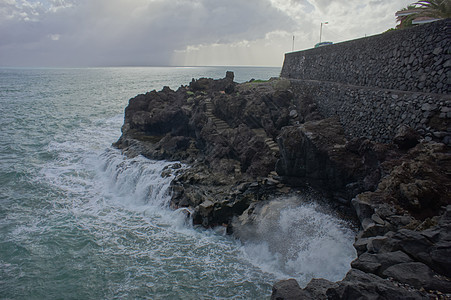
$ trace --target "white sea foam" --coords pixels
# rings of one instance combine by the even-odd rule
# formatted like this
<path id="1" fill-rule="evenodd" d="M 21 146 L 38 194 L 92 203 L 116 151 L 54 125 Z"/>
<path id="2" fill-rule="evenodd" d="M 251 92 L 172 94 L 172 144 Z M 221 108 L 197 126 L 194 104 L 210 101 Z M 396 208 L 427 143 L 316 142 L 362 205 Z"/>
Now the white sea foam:
<path id="1" fill-rule="evenodd" d="M 161 174 L 164 168 L 170 168 L 173 163 L 161 161 L 153 161 L 140 156 L 132 158 L 125 158 L 118 150 L 109 148 L 99 155 L 94 150 L 92 155 L 87 155 L 79 161 L 68 155 L 63 155 L 62 160 L 68 159 L 69 163 L 58 162 L 62 167 L 62 172 L 54 174 L 53 179 L 57 178 L 59 187 L 70 187 L 72 193 L 90 194 L 87 203 L 82 201 L 72 208 L 75 215 L 84 217 L 78 219 L 80 226 L 93 232 L 95 227 L 104 229 L 94 234 L 100 245 L 116 245 L 118 251 L 139 257 L 143 255 L 142 251 L 130 246 L 124 247 L 122 240 L 130 237 L 131 231 L 133 239 L 147 243 L 155 244 L 155 240 L 160 240 L 163 245 L 175 235 L 182 234 L 179 239 L 199 239 L 206 242 L 209 248 L 215 241 L 214 236 L 223 236 L 225 228 L 218 228 L 206 236 L 207 231 L 196 231 L 192 229 L 183 209 L 175 212 L 167 208 L 170 199 L 169 186 L 174 175 L 163 178 Z M 311 202 L 302 203 L 302 199 L 288 198 L 280 198 L 262 206 L 257 217 L 256 224 L 235 229 L 241 241 L 234 244 L 242 260 L 246 261 L 276 279 L 295 278 L 304 286 L 311 278 L 324 278 L 334 281 L 340 280 L 350 268 L 350 262 L 357 256 L 352 245 L 355 233 L 342 221 L 324 212 L 320 206 Z M 160 253 L 165 251 L 158 247 L 145 253 L 161 261 Z M 95 177 L 80 177 L 80 170 L 87 170 L 89 165 Z M 109 231 L 125 232 L 112 240 L 109 235 L 104 234 Z M 205 265 L 211 264 L 211 253 L 201 259 Z M 58 145 L 67 149 L 72 148 L 68 142 Z M 216 242 L 222 243 L 229 237 L 224 237 Z M 76 163 L 70 168 L 71 162 Z"/>
<path id="2" fill-rule="evenodd" d="M 355 233 L 348 224 L 326 212 L 319 204 L 307 202 L 301 197 L 276 199 L 260 207 L 257 211 L 254 223 L 240 226 L 236 222 L 235 233 L 243 242 L 243 253 L 255 264 L 259 266 L 266 272 L 274 273 L 280 278 L 296 278 L 302 286 L 306 284 L 313 278 L 323 278 L 333 281 L 341 280 L 350 268 L 350 263 L 357 255 L 352 245 Z"/>
<path id="3" fill-rule="evenodd" d="M 161 171 L 172 163 L 151 161 L 141 157 L 127 158 L 110 146 L 120 135 L 124 109 L 127 99 L 139 93 L 166 85 L 174 87 L 185 84 L 193 77 L 224 77 L 225 69 L 196 68 L 184 71 L 165 68 L 156 70 L 151 68 L 135 69 L 120 68 L 116 69 L 44 70 L 13 70 L 8 85 L 18 87 L 13 94 L 0 92 L 2 127 L 0 137 L 2 141 L 1 160 L 4 181 L 1 208 L 0 293 L 7 298 L 34 298 L 38 299 L 79 297 L 85 299 L 139 298 L 226 299 L 239 298 L 260 299 L 270 295 L 272 283 L 278 279 L 294 276 L 301 280 L 310 273 L 320 276 L 324 273 L 338 274 L 350 266 L 344 259 L 340 272 L 318 263 L 319 270 L 306 262 L 328 255 L 336 257 L 335 264 L 352 243 L 352 239 L 342 239 L 344 245 L 326 238 L 304 249 L 302 235 L 294 235 L 289 228 L 302 227 L 293 216 L 301 213 L 296 206 L 282 207 L 262 219 L 258 239 L 239 242 L 226 235 L 224 227 L 208 230 L 191 226 L 184 210 L 173 211 L 168 208 L 170 177 L 161 178 Z M 279 233 L 280 238 L 263 236 L 268 227 Z M 334 245 L 336 252 L 321 253 L 323 245 Z M 333 228 L 323 227 L 313 218 L 321 232 L 333 232 Z M 339 220 L 330 220 L 331 227 L 338 226 L 339 235 L 342 229 Z M 246 73 L 256 77 L 254 69 Z M 308 215 L 316 215 L 305 207 Z M 47 90 L 41 94 L 43 84 Z M 241 75 L 246 81 L 250 76 Z M 310 231 L 303 228 L 306 236 Z"/>

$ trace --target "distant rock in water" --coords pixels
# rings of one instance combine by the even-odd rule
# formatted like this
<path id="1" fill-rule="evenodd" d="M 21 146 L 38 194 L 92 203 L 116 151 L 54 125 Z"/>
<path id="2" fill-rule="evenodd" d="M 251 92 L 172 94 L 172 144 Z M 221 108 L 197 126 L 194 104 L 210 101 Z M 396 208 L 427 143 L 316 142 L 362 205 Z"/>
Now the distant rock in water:
<path id="1" fill-rule="evenodd" d="M 359 137 L 347 137 L 338 117 L 323 118 L 309 94 L 293 92 L 289 80 L 274 78 L 268 81 L 252 81 L 240 84 L 235 83 L 233 72 L 227 72 L 226 77 L 218 80 L 206 78 L 197 79 L 175 91 L 167 87 L 131 98 L 126 109 L 122 135 L 114 145 L 130 156 L 143 155 L 151 159 L 182 161 L 191 167 L 180 171 L 172 183 L 171 208 L 186 208 L 195 223 L 207 227 L 224 225 L 231 234 L 236 224 L 258 222 L 254 210 L 263 207 L 258 204 L 281 195 L 296 195 L 296 191 L 311 188 L 328 199 L 329 206 L 337 211 L 343 218 L 356 221 L 361 226 L 354 245 L 358 255 L 346 277 L 341 281 L 334 283 L 321 279 L 313 279 L 303 290 L 293 279 L 274 284 L 273 299 L 363 299 L 372 298 L 425 299 L 451 293 L 450 280 L 451 258 L 451 158 L 449 146 L 424 139 L 408 127 L 400 127 L 392 143 L 382 144 Z"/>

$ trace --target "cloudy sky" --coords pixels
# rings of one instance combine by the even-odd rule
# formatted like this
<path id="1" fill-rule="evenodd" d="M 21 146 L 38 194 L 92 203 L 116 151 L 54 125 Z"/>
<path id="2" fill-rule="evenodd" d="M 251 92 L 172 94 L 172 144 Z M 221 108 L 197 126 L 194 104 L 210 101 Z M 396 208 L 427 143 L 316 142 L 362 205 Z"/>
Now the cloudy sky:
<path id="1" fill-rule="evenodd" d="M 68 67 L 99 66 L 240 65 L 281 66 L 284 53 L 292 51 L 294 35 L 294 50 L 300 50 L 310 48 L 319 41 L 320 24 L 324 21 L 322 40 L 338 42 L 380 33 L 396 25 L 394 12 L 415 1 L 409 0 L 38 0 L 0 0 L 0 66 L 27 66 Z"/>

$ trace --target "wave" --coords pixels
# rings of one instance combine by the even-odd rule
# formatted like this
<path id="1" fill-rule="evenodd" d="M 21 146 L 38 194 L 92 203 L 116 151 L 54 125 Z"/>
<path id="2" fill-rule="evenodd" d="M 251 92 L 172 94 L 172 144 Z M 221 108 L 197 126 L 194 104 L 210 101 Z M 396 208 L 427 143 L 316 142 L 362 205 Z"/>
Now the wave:
<path id="1" fill-rule="evenodd" d="M 243 252 L 246 257 L 255 264 L 260 266 L 262 270 L 276 274 L 280 278 L 296 278 L 301 285 L 305 285 L 313 278 L 323 278 L 333 281 L 341 280 L 350 268 L 350 262 L 357 257 L 353 244 L 355 233 L 349 224 L 327 212 L 326 208 L 317 203 L 310 201 L 307 196 L 298 196 L 296 197 L 283 197 L 258 205 L 254 211 L 253 222 L 244 224 L 234 222 L 234 233 L 243 243 Z"/>

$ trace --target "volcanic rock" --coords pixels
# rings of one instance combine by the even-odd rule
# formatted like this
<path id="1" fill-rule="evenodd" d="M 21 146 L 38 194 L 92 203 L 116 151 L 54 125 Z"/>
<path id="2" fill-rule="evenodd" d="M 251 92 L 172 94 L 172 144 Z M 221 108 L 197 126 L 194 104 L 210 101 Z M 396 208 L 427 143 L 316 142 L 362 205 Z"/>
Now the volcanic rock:
<path id="1" fill-rule="evenodd" d="M 131 98 L 126 109 L 122 135 L 114 145 L 130 156 L 143 155 L 148 158 L 181 161 L 190 167 L 164 170 L 162 176 L 177 175 L 171 184 L 172 191 L 171 208 L 183 208 L 190 212 L 193 222 L 207 227 L 225 225 L 229 233 L 233 232 L 233 218 L 243 222 L 253 222 L 252 213 L 264 201 L 269 201 L 276 195 L 311 187 L 324 196 L 346 219 L 357 220 L 360 229 L 354 245 L 359 256 L 351 265 L 351 269 L 343 280 L 335 283 L 322 279 L 314 279 L 302 290 L 294 279 L 275 283 L 272 299 L 426 299 L 450 296 L 451 258 L 451 154 L 447 145 L 419 138 L 416 132 L 407 127 L 401 127 L 392 144 L 382 144 L 363 138 L 348 139 L 338 117 L 323 118 L 310 98 L 292 91 L 289 81 L 275 78 L 266 82 L 254 81 L 238 84 L 233 81 L 233 73 L 227 73 L 225 78 L 217 80 L 202 77 L 174 91 L 167 87 Z"/>

